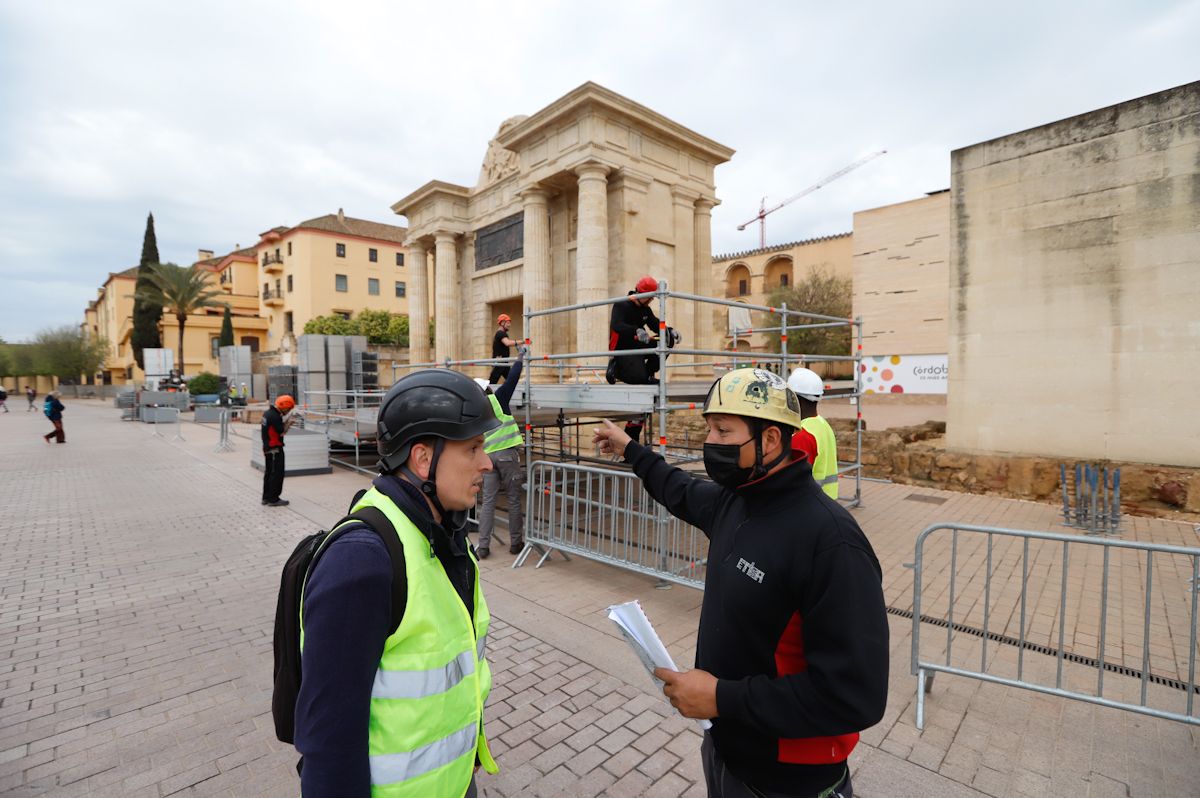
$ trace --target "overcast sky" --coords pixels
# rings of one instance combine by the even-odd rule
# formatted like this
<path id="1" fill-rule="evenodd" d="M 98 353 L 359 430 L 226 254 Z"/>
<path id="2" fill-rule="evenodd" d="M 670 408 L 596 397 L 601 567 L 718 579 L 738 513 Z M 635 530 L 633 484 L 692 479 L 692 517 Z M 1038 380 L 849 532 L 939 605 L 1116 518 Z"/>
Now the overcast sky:
<path id="1" fill-rule="evenodd" d="M 504 118 L 534 112 L 586 80 L 593 80 L 738 151 L 715 177 L 722 204 L 713 214 L 714 253 L 757 247 L 757 229 L 735 230 L 754 214 L 761 196 L 781 200 L 876 149 L 890 153 L 768 218 L 768 244 L 851 230 L 852 213 L 949 187 L 949 150 L 1200 79 L 1200 1 L 1050 2 L 723 2 L 319 2 L 0 2 L 0 338 L 25 340 L 44 327 L 77 322 L 109 272 L 137 265 L 147 211 L 154 211 L 161 258 L 186 265 L 201 247 L 222 252 L 254 244 L 260 231 L 343 209 L 354 217 L 404 224 L 388 206 L 431 178 L 473 186 L 488 141 Z"/>

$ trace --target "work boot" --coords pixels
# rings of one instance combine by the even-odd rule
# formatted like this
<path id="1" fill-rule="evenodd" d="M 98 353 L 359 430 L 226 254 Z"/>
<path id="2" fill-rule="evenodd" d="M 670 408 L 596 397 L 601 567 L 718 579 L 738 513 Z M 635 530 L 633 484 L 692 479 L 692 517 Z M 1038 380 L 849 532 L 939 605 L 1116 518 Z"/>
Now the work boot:
<path id="1" fill-rule="evenodd" d="M 509 551 L 510 554 L 515 555 L 519 554 L 523 550 L 524 546 L 523 542 L 517 542 L 510 546 Z"/>
<path id="2" fill-rule="evenodd" d="M 487 547 L 482 547 L 477 549 L 476 553 L 477 559 L 482 560 L 487 559 L 490 555 L 490 549 Z"/>
<path id="3" fill-rule="evenodd" d="M 289 505 L 290 501 L 283 499 L 278 499 L 273 501 L 267 502 L 267 506 L 272 506 L 276 507 L 281 506 L 285 506 Z"/>

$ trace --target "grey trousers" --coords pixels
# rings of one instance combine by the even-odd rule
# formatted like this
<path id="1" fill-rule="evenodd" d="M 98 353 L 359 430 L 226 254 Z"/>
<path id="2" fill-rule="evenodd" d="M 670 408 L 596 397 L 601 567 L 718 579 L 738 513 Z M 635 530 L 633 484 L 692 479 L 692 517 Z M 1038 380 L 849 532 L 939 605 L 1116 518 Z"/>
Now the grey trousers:
<path id="1" fill-rule="evenodd" d="M 504 489 L 507 499 L 509 526 L 509 549 L 518 549 L 523 546 L 524 500 L 522 489 L 524 474 L 520 461 L 520 446 L 494 452 L 489 455 L 493 464 L 493 469 L 484 475 L 482 490 L 482 505 L 480 509 L 478 547 L 490 549 L 494 525 L 495 511 L 500 489 Z"/>
<path id="2" fill-rule="evenodd" d="M 792 798 L 793 794 L 759 789 L 745 783 L 728 770 L 724 761 L 716 750 L 710 734 L 705 734 L 701 748 L 702 764 L 709 798 Z M 854 794 L 848 769 L 842 781 L 819 793 L 813 798 L 853 798 Z M 795 794 L 796 798 L 802 798 L 799 794 Z"/>

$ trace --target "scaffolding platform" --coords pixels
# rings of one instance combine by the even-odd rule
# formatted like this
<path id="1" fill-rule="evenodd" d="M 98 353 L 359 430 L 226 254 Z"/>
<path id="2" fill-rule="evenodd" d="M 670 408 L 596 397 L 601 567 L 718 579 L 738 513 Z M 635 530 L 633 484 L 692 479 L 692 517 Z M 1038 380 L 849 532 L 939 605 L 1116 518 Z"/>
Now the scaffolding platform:
<path id="1" fill-rule="evenodd" d="M 357 439 L 360 443 L 374 442 L 377 428 L 378 407 L 361 407 L 354 409 L 349 408 L 309 411 L 304 418 L 304 430 L 325 435 L 330 441 L 353 447 Z"/>
<path id="2" fill-rule="evenodd" d="M 579 383 L 535 384 L 530 387 L 523 383 L 517 387 L 510 402 L 513 408 L 525 408 L 529 396 L 529 410 L 539 416 L 538 411 L 570 411 L 570 415 L 621 413 L 641 414 L 654 412 L 658 406 L 660 385 L 597 384 Z M 712 381 L 695 381 L 675 380 L 666 385 L 666 396 L 670 403 L 702 405 Z"/>

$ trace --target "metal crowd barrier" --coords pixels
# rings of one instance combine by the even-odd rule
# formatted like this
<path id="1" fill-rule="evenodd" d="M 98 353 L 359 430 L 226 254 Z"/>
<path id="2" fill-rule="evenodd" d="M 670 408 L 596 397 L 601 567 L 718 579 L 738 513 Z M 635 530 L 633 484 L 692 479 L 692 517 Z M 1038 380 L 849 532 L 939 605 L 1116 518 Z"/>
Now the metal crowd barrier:
<path id="1" fill-rule="evenodd" d="M 531 463 L 525 537 L 526 546 L 511 567 L 519 568 L 534 551 L 539 552 L 538 568 L 556 551 L 565 556 L 572 554 L 656 577 L 664 581 L 703 589 L 709 543 L 701 531 L 672 516 L 651 498 L 633 472 L 585 465 L 539 460 Z"/>
<path id="2" fill-rule="evenodd" d="M 934 524 L 920 533 L 915 544 L 911 670 L 917 678 L 916 726 L 923 730 L 925 697 L 936 673 L 946 673 L 1200 726 L 1196 701 L 1197 611 L 1200 594 L 1200 548 L 1184 547 L 962 524 Z M 922 652 L 922 627 L 931 624 L 945 627 L 944 656 L 926 659 Z M 945 568 L 944 555 L 932 566 L 926 562 L 926 540 L 932 536 L 949 537 L 949 568 Z M 1105 673 L 1124 678 L 1109 680 L 1109 695 L 1105 694 Z M 934 611 L 925 615 L 926 596 Z M 941 642 L 939 629 L 931 643 Z M 1156 568 L 1162 585 L 1155 587 Z M 1150 686 L 1155 684 L 1152 707 Z"/>

